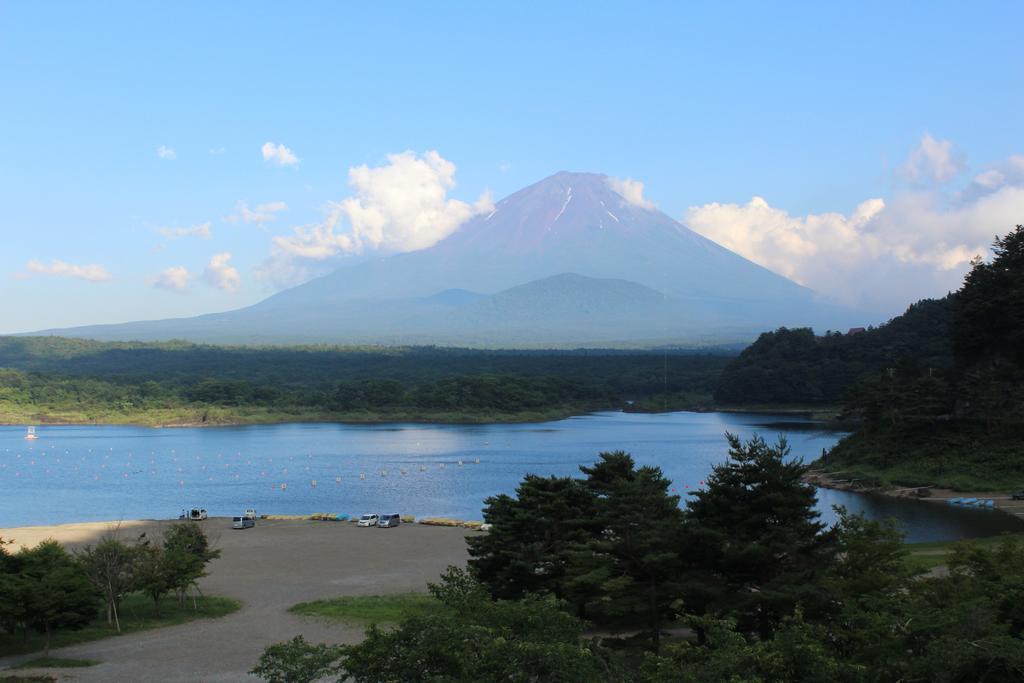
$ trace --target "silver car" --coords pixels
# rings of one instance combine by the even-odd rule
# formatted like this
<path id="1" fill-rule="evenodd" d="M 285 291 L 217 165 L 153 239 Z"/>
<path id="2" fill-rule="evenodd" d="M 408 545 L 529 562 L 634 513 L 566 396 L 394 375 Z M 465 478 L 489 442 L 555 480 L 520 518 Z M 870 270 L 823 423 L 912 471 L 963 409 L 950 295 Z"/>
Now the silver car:
<path id="1" fill-rule="evenodd" d="M 391 528 L 396 527 L 401 524 L 401 516 L 397 513 L 393 513 L 389 514 L 381 514 L 376 525 L 380 528 Z"/>
<path id="2" fill-rule="evenodd" d="M 244 516 L 233 516 L 232 529 L 245 529 L 254 527 L 255 523 L 254 519 Z"/>

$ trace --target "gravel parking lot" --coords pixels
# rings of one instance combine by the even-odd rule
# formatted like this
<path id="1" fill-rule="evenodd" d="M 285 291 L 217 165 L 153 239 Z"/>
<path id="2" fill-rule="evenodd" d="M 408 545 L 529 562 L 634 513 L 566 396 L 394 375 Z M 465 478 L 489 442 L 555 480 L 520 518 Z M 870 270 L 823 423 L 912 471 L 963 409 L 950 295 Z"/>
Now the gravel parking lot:
<path id="1" fill-rule="evenodd" d="M 357 642 L 362 636 L 364 627 L 333 624 L 322 620 L 288 614 L 287 609 L 298 602 L 338 596 L 424 591 L 428 582 L 435 581 L 447 566 L 466 563 L 465 536 L 479 532 L 463 529 L 406 524 L 394 529 L 358 528 L 352 523 L 262 520 L 252 529 L 232 531 L 230 518 L 212 518 L 201 523 L 223 556 L 210 564 L 210 575 L 201 582 L 203 593 L 240 599 L 244 607 L 231 615 L 53 650 L 52 656 L 99 660 L 101 664 L 86 668 L 47 671 L 62 680 L 87 681 L 229 681 L 257 680 L 247 675 L 265 646 L 302 634 L 312 642 Z M 49 537 L 73 547 L 96 541 L 111 525 L 92 523 L 0 530 L 0 536 L 15 539 L 18 544 L 32 545 Z M 125 539 L 135 539 L 140 533 L 157 534 L 167 522 L 122 522 L 118 533 Z M 32 657 L 0 658 L 0 669 Z"/>

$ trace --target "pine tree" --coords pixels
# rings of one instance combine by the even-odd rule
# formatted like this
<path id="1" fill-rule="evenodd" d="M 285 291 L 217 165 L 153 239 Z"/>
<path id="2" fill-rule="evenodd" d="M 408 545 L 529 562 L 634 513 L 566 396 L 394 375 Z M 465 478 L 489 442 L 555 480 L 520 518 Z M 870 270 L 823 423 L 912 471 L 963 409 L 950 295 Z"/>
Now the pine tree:
<path id="1" fill-rule="evenodd" d="M 682 539 L 683 519 L 679 496 L 669 494 L 670 483 L 657 467 L 636 467 L 632 457 L 624 451 L 600 454 L 601 460 L 592 467 L 580 467 L 587 478 L 584 483 L 596 498 L 596 516 L 602 530 L 574 553 L 573 585 L 578 594 L 590 596 L 589 615 L 601 623 L 613 626 L 641 626 L 650 634 L 652 649 L 658 652 L 663 624 L 676 615 L 676 604 L 681 592 L 680 575 L 682 564 L 679 553 Z"/>
<path id="2" fill-rule="evenodd" d="M 477 579 L 487 586 L 494 598 L 518 599 L 529 593 L 549 593 L 560 599 L 570 598 L 566 574 L 572 549 L 592 536 L 596 529 L 593 495 L 578 481 L 567 477 L 541 477 L 528 474 L 517 488 L 515 498 L 504 494 L 487 499 L 483 517 L 491 527 L 488 533 L 467 539 L 470 557 L 469 565 Z"/>
<path id="3" fill-rule="evenodd" d="M 695 493 L 687 505 L 685 608 L 692 613 L 736 617 L 739 629 L 769 638 L 776 627 L 802 600 L 814 598 L 816 579 L 834 553 L 834 536 L 826 530 L 815 509 L 815 489 L 801 480 L 808 467 L 791 459 L 788 445 L 782 436 L 773 447 L 757 435 L 744 445 L 736 435 L 725 434 L 730 446 L 728 461 L 713 468 L 705 489 Z"/>

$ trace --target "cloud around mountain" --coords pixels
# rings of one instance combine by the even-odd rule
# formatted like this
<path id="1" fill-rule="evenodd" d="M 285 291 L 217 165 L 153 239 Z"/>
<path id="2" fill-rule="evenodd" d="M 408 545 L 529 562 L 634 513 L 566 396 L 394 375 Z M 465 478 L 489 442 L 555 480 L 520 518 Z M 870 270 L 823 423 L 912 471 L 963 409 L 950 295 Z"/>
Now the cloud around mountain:
<path id="1" fill-rule="evenodd" d="M 374 167 L 363 165 L 349 169 L 348 182 L 353 191 L 351 196 L 329 203 L 323 221 L 315 224 L 295 227 L 291 235 L 274 237 L 272 255 L 260 270 L 261 275 L 280 284 L 293 284 L 305 280 L 332 259 L 341 255 L 374 252 L 384 254 L 408 252 L 430 247 L 451 234 L 468 219 L 494 209 L 490 192 L 484 192 L 472 203 L 449 198 L 448 194 L 455 186 L 455 165 L 432 150 L 419 155 L 411 151 L 387 155 L 387 163 Z"/>
<path id="2" fill-rule="evenodd" d="M 656 204 L 644 198 L 643 194 L 644 186 L 643 182 L 629 178 L 622 179 L 610 177 L 606 181 L 611 189 L 619 194 L 629 203 L 640 208 L 651 210 L 658 209 Z"/>

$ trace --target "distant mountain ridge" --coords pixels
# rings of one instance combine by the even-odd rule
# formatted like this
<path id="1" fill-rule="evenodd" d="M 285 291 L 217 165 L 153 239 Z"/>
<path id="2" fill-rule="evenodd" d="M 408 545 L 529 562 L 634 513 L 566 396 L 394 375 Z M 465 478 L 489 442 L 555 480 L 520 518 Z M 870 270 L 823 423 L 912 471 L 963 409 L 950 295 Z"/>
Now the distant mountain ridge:
<path id="1" fill-rule="evenodd" d="M 190 318 L 49 330 L 45 333 L 109 340 L 185 340 L 214 343 L 361 343 L 493 346 L 698 345 L 749 340 L 766 327 L 808 325 L 833 328 L 864 323 L 856 314 L 818 302 L 811 291 L 748 260 L 695 233 L 658 210 L 631 202 L 614 190 L 605 175 L 561 172 L 500 200 L 490 214 L 474 217 L 448 238 L 426 249 L 364 261 L 283 291 L 247 308 Z"/>

